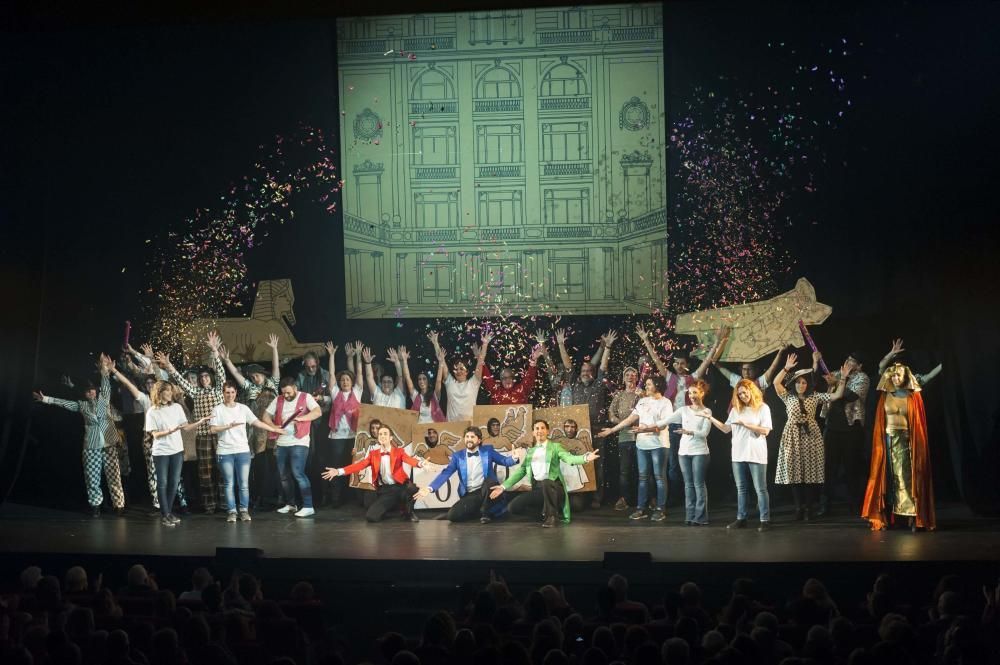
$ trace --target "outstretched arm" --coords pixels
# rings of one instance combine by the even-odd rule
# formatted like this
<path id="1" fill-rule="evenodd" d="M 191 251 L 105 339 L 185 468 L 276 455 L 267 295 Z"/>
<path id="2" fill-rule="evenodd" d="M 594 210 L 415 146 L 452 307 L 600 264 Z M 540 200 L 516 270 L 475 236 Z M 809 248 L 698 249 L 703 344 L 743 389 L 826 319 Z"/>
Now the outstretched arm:
<path id="1" fill-rule="evenodd" d="M 219 352 L 219 348 L 221 344 L 221 338 L 215 330 L 208 334 L 206 342 L 211 351 L 213 368 L 215 375 L 215 389 L 221 396 L 222 386 L 225 381 L 225 370 L 221 361 Z"/>
<path id="2" fill-rule="evenodd" d="M 555 336 L 564 371 L 571 372 L 573 369 L 572 359 L 565 346 L 566 338 L 566 330 L 561 328 L 555 331 Z"/>
<path id="3" fill-rule="evenodd" d="M 647 332 L 641 325 L 636 325 L 636 331 L 643 343 L 649 355 L 661 376 L 666 377 L 670 370 L 668 368 L 654 348 Z"/>
<path id="4" fill-rule="evenodd" d="M 943 365 L 939 363 L 938 365 L 929 372 L 925 374 L 921 375 L 917 375 L 917 380 L 920 385 L 923 386 L 936 377 L 943 370 Z"/>
<path id="5" fill-rule="evenodd" d="M 893 359 L 904 351 L 902 338 L 898 338 L 893 340 L 890 351 L 880 360 L 878 368 L 880 376 L 884 372 Z"/>
<path id="6" fill-rule="evenodd" d="M 784 380 L 787 373 L 797 365 L 797 353 L 789 353 L 785 361 L 785 365 L 775 378 L 774 386 L 776 394 L 782 399 L 787 395 L 787 391 L 784 386 Z"/>
<path id="7" fill-rule="evenodd" d="M 397 354 L 400 360 L 402 372 L 402 378 L 405 386 L 406 394 L 408 398 L 413 394 L 415 390 L 408 364 L 409 354 L 405 346 L 400 346 L 397 350 Z"/>
<path id="8" fill-rule="evenodd" d="M 280 373 L 279 340 L 278 336 L 272 332 L 269 336 L 267 344 L 272 350 L 272 378 L 275 383 L 280 382 L 281 377 Z"/>
<path id="9" fill-rule="evenodd" d="M 620 431 L 639 421 L 639 415 L 636 413 L 632 413 L 612 427 L 604 428 L 595 434 L 595 438 L 603 438 Z"/>
<path id="10" fill-rule="evenodd" d="M 437 355 L 438 361 L 438 370 L 435 379 L 435 399 L 440 402 L 442 387 L 445 377 L 448 372 L 444 350 L 439 350 Z"/>
<path id="11" fill-rule="evenodd" d="M 172 364 L 167 354 L 161 352 L 157 352 L 154 357 L 158 365 L 165 370 L 166 370 L 173 383 L 177 385 L 188 396 L 193 397 L 197 394 L 197 390 L 180 374 Z"/>
<path id="12" fill-rule="evenodd" d="M 493 333 L 485 332 L 481 336 L 481 345 L 479 349 L 475 371 L 475 376 L 477 380 L 482 380 L 485 363 L 485 358 L 488 351 L 488 346 L 493 337 Z"/>
<path id="13" fill-rule="evenodd" d="M 247 385 L 248 381 L 235 365 L 232 362 L 227 349 L 225 346 L 220 344 L 218 350 L 218 354 L 225 366 L 241 388 Z"/>
<path id="14" fill-rule="evenodd" d="M 617 333 L 613 330 L 609 330 L 601 339 L 601 349 L 598 351 L 601 355 L 596 378 L 599 380 L 603 380 L 609 364 L 611 354 L 610 349 L 617 339 Z"/>
<path id="15" fill-rule="evenodd" d="M 373 397 L 377 394 L 378 387 L 375 381 L 372 364 L 373 358 L 371 351 L 368 347 L 363 347 L 362 354 L 366 386 Z"/>
<path id="16" fill-rule="evenodd" d="M 124 373 L 119 370 L 116 366 L 112 366 L 111 373 L 120 384 L 126 388 L 135 400 L 139 400 L 142 393 L 127 377 Z"/>
<path id="17" fill-rule="evenodd" d="M 397 349 L 390 347 L 387 352 L 387 359 L 393 363 L 396 371 L 396 376 L 394 386 L 396 390 L 400 390 L 403 383 L 403 377 L 402 364 Z"/>
<path id="18" fill-rule="evenodd" d="M 763 378 L 767 385 L 770 385 L 774 377 L 774 376 L 780 365 L 780 360 L 782 355 L 782 351 L 776 352 L 771 364 L 765 372 Z"/>
<path id="19" fill-rule="evenodd" d="M 328 389 L 329 395 L 332 397 L 336 395 L 339 388 L 336 378 L 335 359 L 335 355 L 338 347 L 334 345 L 332 341 L 327 341 L 324 346 L 325 349 L 328 355 L 328 370 L 330 378 Z"/>

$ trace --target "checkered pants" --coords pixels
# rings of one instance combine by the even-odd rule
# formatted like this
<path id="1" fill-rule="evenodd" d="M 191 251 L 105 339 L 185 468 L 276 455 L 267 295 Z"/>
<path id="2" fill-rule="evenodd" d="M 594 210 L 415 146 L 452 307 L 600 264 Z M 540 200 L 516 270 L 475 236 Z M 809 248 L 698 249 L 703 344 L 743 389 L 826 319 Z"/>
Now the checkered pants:
<path id="1" fill-rule="evenodd" d="M 157 485 L 154 462 L 152 454 L 153 438 L 151 434 L 145 433 L 143 441 L 143 452 L 146 466 L 148 487 L 152 500 L 153 507 L 158 510 L 160 508 L 157 490 Z M 177 499 L 181 507 L 187 507 L 186 495 L 184 489 L 183 476 L 178 484 L 177 493 Z"/>
<path id="2" fill-rule="evenodd" d="M 207 511 L 215 511 L 218 502 L 224 504 L 224 487 L 217 463 L 217 435 L 211 434 L 196 436 L 196 446 L 199 482 L 199 490 L 203 508 Z"/>
<path id="3" fill-rule="evenodd" d="M 82 451 L 84 477 L 90 506 L 100 506 L 103 502 L 104 497 L 101 485 L 101 478 L 103 473 L 111 498 L 114 508 L 124 508 L 124 494 L 122 486 L 118 456 L 118 450 L 114 447 L 106 447 L 102 449 L 86 449 Z"/>

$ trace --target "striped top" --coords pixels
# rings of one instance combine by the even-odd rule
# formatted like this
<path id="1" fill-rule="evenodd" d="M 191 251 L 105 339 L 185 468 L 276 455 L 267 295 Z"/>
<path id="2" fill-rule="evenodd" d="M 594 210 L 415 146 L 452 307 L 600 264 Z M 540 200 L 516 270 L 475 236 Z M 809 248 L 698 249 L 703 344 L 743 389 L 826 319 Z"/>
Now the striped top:
<path id="1" fill-rule="evenodd" d="M 108 376 L 102 375 L 98 396 L 96 400 L 66 400 L 45 396 L 42 403 L 55 405 L 80 414 L 84 421 L 84 431 L 83 450 L 99 450 L 111 445 L 116 441 L 109 437 L 109 430 L 114 429 L 109 416 L 110 384 Z"/>

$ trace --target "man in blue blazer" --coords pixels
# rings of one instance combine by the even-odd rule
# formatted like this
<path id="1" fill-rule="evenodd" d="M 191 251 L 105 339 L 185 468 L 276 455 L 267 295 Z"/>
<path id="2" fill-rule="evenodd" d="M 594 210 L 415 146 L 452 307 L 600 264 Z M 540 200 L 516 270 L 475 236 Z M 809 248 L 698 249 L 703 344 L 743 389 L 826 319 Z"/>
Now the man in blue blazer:
<path id="1" fill-rule="evenodd" d="M 467 521 L 479 516 L 481 523 L 485 524 L 491 521 L 490 513 L 498 513 L 496 504 L 502 502 L 502 497 L 498 500 L 490 499 L 490 489 L 499 483 L 494 468 L 495 463 L 508 467 L 515 466 L 522 460 L 523 449 L 515 449 L 513 456 L 502 455 L 492 445 L 482 445 L 481 429 L 471 425 L 464 432 L 465 449 L 452 453 L 448 466 L 426 487 L 420 489 L 414 498 L 421 499 L 438 490 L 454 473 L 458 472 L 458 489 L 459 501 L 451 507 L 446 518 L 453 522 Z"/>

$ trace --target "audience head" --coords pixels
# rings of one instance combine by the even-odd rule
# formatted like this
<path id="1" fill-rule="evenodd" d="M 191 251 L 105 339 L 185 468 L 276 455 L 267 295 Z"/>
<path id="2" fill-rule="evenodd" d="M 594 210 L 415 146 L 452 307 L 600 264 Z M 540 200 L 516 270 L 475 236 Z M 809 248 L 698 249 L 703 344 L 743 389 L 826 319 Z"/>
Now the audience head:
<path id="1" fill-rule="evenodd" d="M 679 637 L 673 637 L 666 640 L 663 644 L 661 650 L 662 661 L 664 665 L 688 665 L 690 662 L 690 647 L 687 641 Z"/>
<path id="2" fill-rule="evenodd" d="M 133 587 L 150 587 L 148 572 L 142 564 L 135 564 L 128 570 L 127 577 L 128 586 Z"/>
<path id="3" fill-rule="evenodd" d="M 86 570 L 79 566 L 73 566 L 67 570 L 64 580 L 65 590 L 68 593 L 78 593 L 88 591 L 88 578 Z"/>
<path id="4" fill-rule="evenodd" d="M 35 589 L 42 576 L 42 571 L 40 567 L 36 566 L 29 566 L 22 571 L 19 577 L 20 585 L 21 589 L 25 591 Z"/>
<path id="5" fill-rule="evenodd" d="M 608 588 L 612 589 L 616 602 L 622 602 L 628 599 L 628 582 L 626 578 L 619 574 L 613 574 L 608 581 Z"/>
<path id="6" fill-rule="evenodd" d="M 203 567 L 198 567 L 192 575 L 192 588 L 197 591 L 202 591 L 215 580 L 209 570 Z"/>

